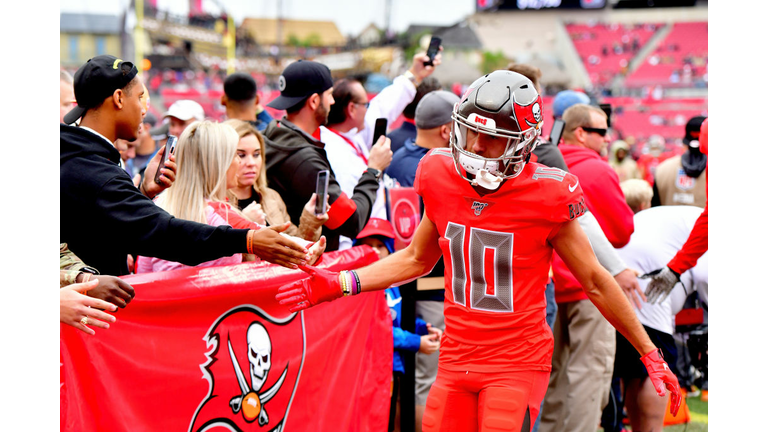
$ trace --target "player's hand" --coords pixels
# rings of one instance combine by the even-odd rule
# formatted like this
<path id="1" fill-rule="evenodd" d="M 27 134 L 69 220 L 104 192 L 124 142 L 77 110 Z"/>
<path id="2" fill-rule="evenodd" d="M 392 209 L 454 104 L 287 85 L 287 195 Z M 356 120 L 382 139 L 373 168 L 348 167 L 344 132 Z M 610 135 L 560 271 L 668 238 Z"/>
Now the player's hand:
<path id="1" fill-rule="evenodd" d="M 390 147 L 391 141 L 386 136 L 382 136 L 372 147 L 369 157 L 368 167 L 383 171 L 390 165 L 393 154 Z"/>
<path id="2" fill-rule="evenodd" d="M 648 303 L 654 304 L 663 302 L 671 292 L 674 287 L 679 281 L 679 276 L 668 267 L 665 266 L 664 268 L 653 271 L 639 277 L 642 278 L 649 278 L 651 279 L 648 285 L 647 285 L 645 293 L 648 299 Z"/>
<path id="3" fill-rule="evenodd" d="M 642 301 L 647 301 L 645 295 L 640 287 L 637 277 L 639 276 L 639 272 L 635 270 L 627 268 L 615 276 L 614 279 L 622 289 L 630 302 L 640 309 L 642 305 Z"/>
<path id="4" fill-rule="evenodd" d="M 296 312 L 316 305 L 323 302 L 334 300 L 343 296 L 341 285 L 338 272 L 333 272 L 315 267 L 299 266 L 301 270 L 309 274 L 309 278 L 303 279 L 280 287 L 275 297 L 279 304 L 287 306 L 291 312 Z"/>
<path id="5" fill-rule="evenodd" d="M 658 348 L 641 357 L 641 360 L 645 366 L 654 387 L 658 395 L 662 397 L 666 395 L 666 389 L 670 390 L 671 400 L 670 411 L 674 417 L 676 416 L 681 404 L 681 393 L 679 383 L 677 377 L 673 374 L 668 365 L 664 360 L 661 352 Z"/>
<path id="6" fill-rule="evenodd" d="M 434 340 L 432 335 L 425 335 L 420 337 L 421 339 L 418 353 L 419 352 L 428 355 L 433 354 L 439 347 L 439 342 Z"/>
<path id="7" fill-rule="evenodd" d="M 441 340 L 443 332 L 441 329 L 432 326 L 431 323 L 427 323 L 426 326 L 428 332 L 428 336 L 429 336 L 435 341 L 439 343 Z"/>
<path id="8" fill-rule="evenodd" d="M 134 298 L 135 294 L 134 288 L 129 284 L 120 278 L 112 276 L 96 275 L 91 278 L 98 280 L 98 286 L 87 291 L 88 296 L 99 299 L 118 306 L 124 309 L 130 301 Z"/>
<path id="9" fill-rule="evenodd" d="M 256 230 L 253 236 L 253 252 L 260 258 L 269 262 L 293 269 L 298 268 L 298 265 L 305 265 L 310 258 L 308 249 L 304 248 L 289 238 L 278 233 L 285 231 L 290 226 L 290 222 L 287 222 L 280 226 L 274 226 L 262 229 Z"/>

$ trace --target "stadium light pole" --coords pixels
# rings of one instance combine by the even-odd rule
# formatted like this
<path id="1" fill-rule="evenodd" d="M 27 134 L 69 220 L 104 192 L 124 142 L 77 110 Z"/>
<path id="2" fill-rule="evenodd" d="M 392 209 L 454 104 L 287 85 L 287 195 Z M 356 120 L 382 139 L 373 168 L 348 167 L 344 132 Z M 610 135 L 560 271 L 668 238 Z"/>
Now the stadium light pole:
<path id="1" fill-rule="evenodd" d="M 143 36 L 144 28 L 143 30 L 144 8 L 144 0 L 134 0 L 134 6 L 137 22 L 134 28 L 133 36 L 134 40 L 134 55 L 135 65 L 137 65 L 139 75 L 143 78 L 143 61 L 144 57 L 143 46 Z"/>

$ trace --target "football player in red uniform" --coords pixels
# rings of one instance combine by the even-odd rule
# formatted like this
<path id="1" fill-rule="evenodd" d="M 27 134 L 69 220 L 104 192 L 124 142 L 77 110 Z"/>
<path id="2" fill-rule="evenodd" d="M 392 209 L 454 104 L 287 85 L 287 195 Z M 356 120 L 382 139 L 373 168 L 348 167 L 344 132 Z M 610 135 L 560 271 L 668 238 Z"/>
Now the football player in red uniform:
<path id="1" fill-rule="evenodd" d="M 302 267 L 311 276 L 280 288 L 277 299 L 294 311 L 363 291 L 382 290 L 429 273 L 442 254 L 445 258 L 445 331 L 441 345 L 437 378 L 429 394 L 423 421 L 423 431 L 530 431 L 547 388 L 554 340 L 545 320 L 545 288 L 553 249 L 558 252 L 602 313 L 639 351 L 660 397 L 670 390 L 675 413 L 681 401 L 678 382 L 636 318 L 632 307 L 610 274 L 600 266 L 576 218 L 586 211 L 578 178 L 561 170 L 527 162 L 542 127 L 541 99 L 530 80 L 512 71 L 496 71 L 475 81 L 454 109 L 451 149 L 432 149 L 420 162 L 414 187 L 424 200 L 425 214 L 409 247 L 358 271 L 331 272 L 313 267 Z"/>

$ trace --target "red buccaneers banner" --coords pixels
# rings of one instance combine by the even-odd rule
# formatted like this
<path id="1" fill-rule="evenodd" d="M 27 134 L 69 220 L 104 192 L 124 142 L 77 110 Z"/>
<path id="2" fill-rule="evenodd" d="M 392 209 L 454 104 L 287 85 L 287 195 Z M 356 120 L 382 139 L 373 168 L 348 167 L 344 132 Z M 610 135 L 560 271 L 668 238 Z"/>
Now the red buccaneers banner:
<path id="1" fill-rule="evenodd" d="M 342 431 L 382 431 L 387 429 L 392 365 L 392 322 L 383 292 L 367 293 L 326 303 L 299 313 L 291 313 L 273 299 L 279 286 L 308 276 L 302 272 L 264 263 L 245 263 L 232 266 L 198 268 L 124 277 L 136 289 L 136 296 L 127 308 L 116 313 L 117 321 L 107 330 L 96 329 L 97 334 L 91 337 L 69 326 L 61 325 L 61 392 L 60 411 L 62 431 Z M 320 266 L 334 270 L 358 268 L 377 260 L 370 247 L 358 247 L 341 252 L 326 253 Z"/>

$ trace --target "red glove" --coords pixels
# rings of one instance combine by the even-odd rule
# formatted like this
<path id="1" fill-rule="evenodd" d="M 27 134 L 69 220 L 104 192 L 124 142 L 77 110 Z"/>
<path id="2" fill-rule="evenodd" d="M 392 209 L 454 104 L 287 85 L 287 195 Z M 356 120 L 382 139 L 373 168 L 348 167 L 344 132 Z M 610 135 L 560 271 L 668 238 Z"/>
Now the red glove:
<path id="1" fill-rule="evenodd" d="M 315 267 L 309 266 L 299 266 L 299 268 L 310 275 L 310 277 L 283 286 L 278 289 L 278 293 L 275 298 L 282 305 L 288 305 L 290 312 L 296 312 L 326 301 L 331 301 L 342 297 L 343 293 L 338 272 L 333 272 Z"/>
<path id="2" fill-rule="evenodd" d="M 665 388 L 669 389 L 671 396 L 671 403 L 670 410 L 673 416 L 676 416 L 681 404 L 681 392 L 678 380 L 664 360 L 661 350 L 657 348 L 641 357 L 641 360 L 645 366 L 654 387 L 658 395 L 663 397 L 666 393 Z"/>

